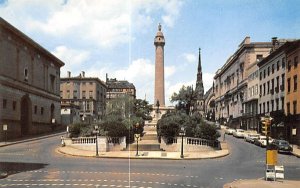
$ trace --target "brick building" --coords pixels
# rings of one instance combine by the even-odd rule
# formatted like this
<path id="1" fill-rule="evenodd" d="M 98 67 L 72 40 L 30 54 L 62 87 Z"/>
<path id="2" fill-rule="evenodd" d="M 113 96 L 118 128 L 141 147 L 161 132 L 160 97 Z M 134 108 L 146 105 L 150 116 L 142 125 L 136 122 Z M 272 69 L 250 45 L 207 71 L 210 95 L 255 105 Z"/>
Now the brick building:
<path id="1" fill-rule="evenodd" d="M 285 113 L 287 116 L 286 120 L 287 119 L 286 123 L 288 128 L 288 135 L 290 142 L 300 145 L 300 86 L 300 69 L 299 65 L 300 51 L 300 40 L 298 40 L 291 42 L 287 42 L 286 46 L 286 61 L 287 65 L 286 66 L 285 97 L 286 104 L 284 108 Z"/>
<path id="2" fill-rule="evenodd" d="M 12 138 L 19 137 L 30 134 L 36 134 L 48 132 L 60 127 L 61 120 L 60 115 L 60 100 L 59 96 L 60 70 L 64 63 L 20 31 L 0 17 L 0 105 L 0 140 L 4 139 L 3 125 L 7 125 L 7 129 L 6 133 L 8 138 Z"/>
<path id="3" fill-rule="evenodd" d="M 68 72 L 68 76 L 65 78 L 61 78 L 60 91 L 61 100 L 61 104 L 67 109 L 73 110 L 74 114 L 79 106 L 79 115 L 81 120 L 91 123 L 92 122 L 101 120 L 105 114 L 106 107 L 106 103 L 107 87 L 105 83 L 98 78 L 94 77 L 86 77 L 84 70 L 80 75 L 75 77 L 71 77 L 71 72 Z"/>

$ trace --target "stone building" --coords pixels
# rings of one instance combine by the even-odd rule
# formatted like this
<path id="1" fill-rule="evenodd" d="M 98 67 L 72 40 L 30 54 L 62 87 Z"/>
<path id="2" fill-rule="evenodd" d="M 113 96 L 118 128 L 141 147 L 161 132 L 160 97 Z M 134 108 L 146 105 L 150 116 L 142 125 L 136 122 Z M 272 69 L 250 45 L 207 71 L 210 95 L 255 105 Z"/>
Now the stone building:
<path id="1" fill-rule="evenodd" d="M 285 93 L 285 98 L 286 104 L 284 108 L 285 113 L 287 117 L 286 123 L 288 128 L 287 135 L 290 142 L 300 145 L 300 89 L 300 69 L 299 64 L 300 50 L 300 39 L 295 41 L 286 43 L 286 70 Z"/>
<path id="2" fill-rule="evenodd" d="M 84 70 L 79 76 L 73 77 L 71 76 L 71 72 L 68 72 L 68 76 L 65 78 L 61 78 L 60 91 L 61 100 L 61 104 L 67 109 L 74 110 L 71 112 L 76 113 L 76 107 L 79 106 L 79 115 L 81 120 L 89 123 L 96 122 L 101 120 L 105 114 L 106 106 L 107 85 L 97 77 L 86 77 Z M 71 104 L 75 105 L 75 106 L 68 105 L 66 104 Z"/>
<path id="3" fill-rule="evenodd" d="M 8 138 L 14 138 L 26 135 L 38 134 L 52 131 L 55 129 L 61 128 L 59 88 L 60 80 L 60 69 L 64 63 L 20 31 L 0 17 L 0 105 L 0 140 L 4 140 L 4 132 L 2 126 L 7 125 L 6 133 Z"/>
<path id="4" fill-rule="evenodd" d="M 108 100 L 120 97 L 126 95 L 133 99 L 137 98 L 136 97 L 136 90 L 134 84 L 129 82 L 126 80 L 117 80 L 116 78 L 110 79 L 107 77 L 106 76 L 107 94 L 107 100 Z"/>
<path id="5" fill-rule="evenodd" d="M 251 42 L 250 37 L 246 37 L 241 43 L 236 51 L 216 73 L 214 80 L 215 108 L 215 117 L 220 123 L 229 125 L 230 127 L 247 129 L 247 124 L 243 117 L 245 117 L 245 109 L 248 104 L 251 106 L 247 98 L 248 86 L 248 77 L 256 71 L 250 68 L 255 65 L 259 61 L 265 57 L 269 55 L 272 46 L 270 42 Z"/>
<path id="6" fill-rule="evenodd" d="M 205 93 L 204 97 L 205 105 L 204 104 L 205 108 L 205 116 L 206 116 L 205 118 L 210 121 L 215 121 L 215 98 L 213 88 L 214 88 L 213 86 Z"/>

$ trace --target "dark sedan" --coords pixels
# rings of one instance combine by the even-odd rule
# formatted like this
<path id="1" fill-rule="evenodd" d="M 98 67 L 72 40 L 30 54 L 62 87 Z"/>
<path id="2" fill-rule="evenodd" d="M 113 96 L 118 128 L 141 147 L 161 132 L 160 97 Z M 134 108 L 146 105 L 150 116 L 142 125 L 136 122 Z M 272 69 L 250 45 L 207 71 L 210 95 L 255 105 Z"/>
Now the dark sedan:
<path id="1" fill-rule="evenodd" d="M 279 153 L 290 153 L 294 150 L 293 149 L 287 141 L 283 140 L 275 140 L 274 142 L 273 140 L 273 145 L 275 146 Z"/>

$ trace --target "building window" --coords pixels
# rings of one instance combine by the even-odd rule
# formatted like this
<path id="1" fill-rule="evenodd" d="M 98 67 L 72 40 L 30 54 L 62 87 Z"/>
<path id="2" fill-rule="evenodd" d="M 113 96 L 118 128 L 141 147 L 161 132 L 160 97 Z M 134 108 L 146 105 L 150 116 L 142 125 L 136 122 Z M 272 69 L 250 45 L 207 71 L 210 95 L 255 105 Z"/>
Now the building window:
<path id="1" fill-rule="evenodd" d="M 45 114 L 44 113 L 44 109 L 45 108 L 41 107 L 41 115 Z"/>
<path id="2" fill-rule="evenodd" d="M 279 99 L 277 97 L 276 102 L 276 111 L 279 110 Z"/>
<path id="3" fill-rule="evenodd" d="M 67 90 L 67 99 L 70 99 L 70 90 Z"/>
<path id="4" fill-rule="evenodd" d="M 288 67 L 288 73 L 291 69 L 291 60 L 289 60 L 287 64 L 289 65 L 287 65 Z"/>
<path id="5" fill-rule="evenodd" d="M 89 82 L 90 85 L 93 85 L 93 82 Z"/>
<path id="6" fill-rule="evenodd" d="M 54 75 L 50 75 L 50 90 L 51 92 L 55 92 L 55 76 Z"/>
<path id="7" fill-rule="evenodd" d="M 265 103 L 263 103 L 263 113 L 265 113 Z"/>
<path id="8" fill-rule="evenodd" d="M 273 63 L 272 66 L 272 74 L 274 74 L 275 65 Z"/>
<path id="9" fill-rule="evenodd" d="M 289 93 L 291 89 L 290 87 L 291 85 L 290 86 L 291 82 L 290 84 L 290 78 L 288 78 L 287 81 L 287 92 Z"/>
<path id="10" fill-rule="evenodd" d="M 293 101 L 293 114 L 296 115 L 297 113 L 297 101 Z"/>
<path id="11" fill-rule="evenodd" d="M 288 102 L 287 105 L 287 114 L 290 114 L 290 102 Z"/>
<path id="12" fill-rule="evenodd" d="M 264 68 L 263 74 L 265 80 L 266 77 L 266 70 Z"/>
<path id="13" fill-rule="evenodd" d="M 37 105 L 35 105 L 34 108 L 34 114 L 37 114 Z"/>
<path id="14" fill-rule="evenodd" d="M 262 72 L 260 72 L 260 80 L 262 80 Z"/>
<path id="15" fill-rule="evenodd" d="M 261 108 L 261 104 L 259 104 L 259 109 L 260 115 L 262 113 Z"/>
<path id="16" fill-rule="evenodd" d="M 270 92 L 270 82 L 268 80 L 267 85 L 267 94 L 271 93 Z"/>
<path id="17" fill-rule="evenodd" d="M 280 64 L 278 60 L 277 62 L 277 70 L 278 72 L 280 68 Z"/>
<path id="18" fill-rule="evenodd" d="M 295 75 L 294 78 L 294 91 L 297 91 L 297 75 Z"/>
<path id="19" fill-rule="evenodd" d="M 285 85 L 285 74 L 282 74 L 281 78 L 282 76 L 282 84 L 281 91 L 284 91 Z"/>
<path id="20" fill-rule="evenodd" d="M 93 91 L 89 91 L 89 98 L 92 99 L 93 97 Z"/>
<path id="21" fill-rule="evenodd" d="M 82 91 L 82 98 L 85 99 L 86 97 L 86 91 Z"/>
<path id="22" fill-rule="evenodd" d="M 272 79 L 271 82 L 271 88 L 273 91 L 274 93 L 274 79 Z"/>
<path id="23" fill-rule="evenodd" d="M 6 109 L 7 105 L 7 100 L 5 99 L 3 99 L 3 109 Z"/>
<path id="24" fill-rule="evenodd" d="M 17 110 L 16 109 L 16 101 L 13 101 L 13 102 L 12 106 L 13 104 L 12 108 L 13 106 L 13 111 Z"/>
<path id="25" fill-rule="evenodd" d="M 278 94 L 279 90 L 279 76 L 277 76 L 276 79 L 276 91 Z"/>
<path id="26" fill-rule="evenodd" d="M 271 112 L 274 111 L 274 100 L 271 100 Z"/>
<path id="27" fill-rule="evenodd" d="M 259 54 L 257 55 L 256 56 L 256 61 L 258 62 L 262 60 L 263 59 L 263 55 Z"/>
<path id="28" fill-rule="evenodd" d="M 28 81 L 28 69 L 26 67 L 24 70 L 24 80 L 27 81 Z"/>
<path id="29" fill-rule="evenodd" d="M 284 97 L 281 97 L 281 108 L 283 111 L 284 107 Z"/>
<path id="30" fill-rule="evenodd" d="M 267 114 L 269 111 L 269 100 L 267 103 Z"/>
<path id="31" fill-rule="evenodd" d="M 285 68 L 285 58 L 282 58 L 282 68 Z"/>
<path id="32" fill-rule="evenodd" d="M 260 89 L 259 94 L 261 98 L 262 95 L 262 85 L 260 85 Z"/>
<path id="33" fill-rule="evenodd" d="M 267 69 L 267 76 L 271 75 L 270 74 L 270 65 Z"/>
<path id="34" fill-rule="evenodd" d="M 264 82 L 263 87 L 263 96 L 265 96 L 266 92 L 266 87 Z"/>
<path id="35" fill-rule="evenodd" d="M 73 98 L 76 99 L 77 99 L 77 90 L 74 90 L 73 93 Z"/>
<path id="36" fill-rule="evenodd" d="M 294 57 L 294 68 L 297 68 L 298 62 L 298 56 Z"/>

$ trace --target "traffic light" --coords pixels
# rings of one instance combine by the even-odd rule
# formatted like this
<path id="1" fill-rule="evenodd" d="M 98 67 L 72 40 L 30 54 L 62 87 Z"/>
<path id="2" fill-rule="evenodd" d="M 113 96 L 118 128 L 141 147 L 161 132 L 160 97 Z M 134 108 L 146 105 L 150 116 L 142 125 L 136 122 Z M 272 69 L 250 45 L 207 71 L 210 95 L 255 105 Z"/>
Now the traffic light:
<path id="1" fill-rule="evenodd" d="M 270 134 L 270 131 L 271 121 L 268 119 L 266 119 L 262 121 L 262 133 L 267 136 L 271 135 Z"/>

